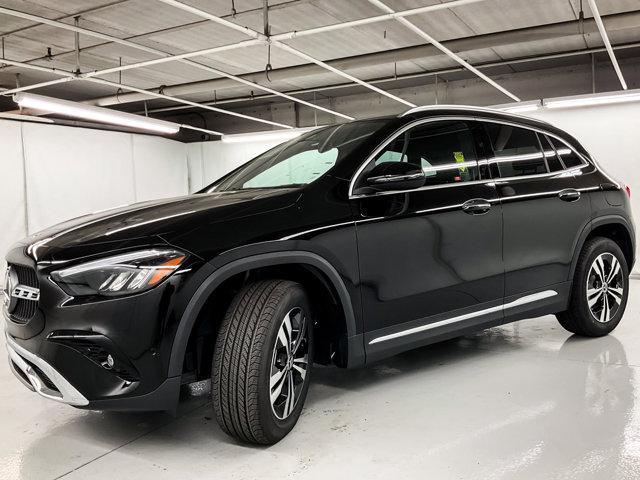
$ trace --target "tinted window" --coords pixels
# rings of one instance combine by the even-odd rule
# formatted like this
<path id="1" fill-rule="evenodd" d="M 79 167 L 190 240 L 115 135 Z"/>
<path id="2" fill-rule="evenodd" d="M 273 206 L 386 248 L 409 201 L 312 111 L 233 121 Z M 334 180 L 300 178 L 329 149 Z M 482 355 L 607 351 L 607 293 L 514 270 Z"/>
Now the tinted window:
<path id="1" fill-rule="evenodd" d="M 555 149 L 546 135 L 542 134 L 538 134 L 543 148 L 543 153 L 548 166 L 550 172 L 553 172 L 563 170 L 564 168 L 557 155 Z"/>
<path id="2" fill-rule="evenodd" d="M 369 120 L 349 123 L 325 128 L 304 135 L 274 148 L 259 156 L 223 179 L 203 190 L 204 192 L 264 188 L 279 188 L 303 186 L 319 178 L 386 123 L 382 120 Z"/>
<path id="3" fill-rule="evenodd" d="M 582 165 L 584 163 L 577 154 L 570 148 L 565 144 L 559 140 L 553 137 L 548 137 L 556 149 L 558 155 L 562 161 L 566 168 L 570 168 Z"/>
<path id="4" fill-rule="evenodd" d="M 523 128 L 503 124 L 486 122 L 485 127 L 491 142 L 494 154 L 494 158 L 489 161 L 496 165 L 500 176 L 504 178 L 547 173 L 547 167 L 540 146 L 536 132 Z"/>
<path id="5" fill-rule="evenodd" d="M 402 134 L 389 144 L 375 159 L 375 164 L 391 161 L 399 161 L 411 163 L 422 168 L 426 177 L 425 185 L 434 185 L 478 180 L 478 168 L 474 137 L 472 132 L 464 122 L 454 121 L 443 121 L 441 122 L 429 122 L 411 129 Z"/>

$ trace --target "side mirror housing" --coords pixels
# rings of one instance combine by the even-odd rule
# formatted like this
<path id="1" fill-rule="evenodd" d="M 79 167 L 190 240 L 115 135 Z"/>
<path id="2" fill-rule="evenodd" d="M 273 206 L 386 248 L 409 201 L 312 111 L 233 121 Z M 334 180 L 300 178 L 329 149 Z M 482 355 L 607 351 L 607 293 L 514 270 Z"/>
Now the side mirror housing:
<path id="1" fill-rule="evenodd" d="M 381 191 L 400 190 L 410 190 L 422 187 L 425 182 L 425 175 L 422 169 L 415 165 L 404 162 L 384 162 L 375 166 L 368 174 L 365 181 L 367 186 L 375 190 Z"/>

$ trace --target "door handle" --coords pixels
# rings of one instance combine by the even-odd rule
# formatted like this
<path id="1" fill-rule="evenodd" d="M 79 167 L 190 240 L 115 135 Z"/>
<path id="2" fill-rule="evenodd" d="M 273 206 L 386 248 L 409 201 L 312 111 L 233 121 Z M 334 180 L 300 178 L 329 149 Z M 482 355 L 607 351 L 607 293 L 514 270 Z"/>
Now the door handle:
<path id="1" fill-rule="evenodd" d="M 466 213 L 472 215 L 481 215 L 486 213 L 491 209 L 491 204 L 488 200 L 482 199 L 472 199 L 464 203 L 461 208 Z"/>
<path id="2" fill-rule="evenodd" d="M 580 199 L 581 195 L 582 194 L 578 191 L 574 189 L 566 189 L 560 192 L 559 191 L 558 197 L 562 200 L 568 202 L 574 202 Z"/>

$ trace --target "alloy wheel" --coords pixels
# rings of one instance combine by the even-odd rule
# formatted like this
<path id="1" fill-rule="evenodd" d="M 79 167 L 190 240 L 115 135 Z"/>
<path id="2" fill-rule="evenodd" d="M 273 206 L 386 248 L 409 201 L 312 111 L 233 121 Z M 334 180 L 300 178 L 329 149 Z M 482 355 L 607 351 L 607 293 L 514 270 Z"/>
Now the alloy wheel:
<path id="1" fill-rule="evenodd" d="M 274 346 L 271 366 L 269 390 L 272 410 L 278 419 L 283 420 L 291 415 L 299 399 L 308 371 L 308 323 L 304 311 L 297 307 L 288 312 L 284 317 L 279 328 Z"/>
<path id="2" fill-rule="evenodd" d="M 605 323 L 609 322 L 616 314 L 622 302 L 624 294 L 624 285 L 623 272 L 619 261 L 612 253 L 602 253 L 596 257 L 591 266 L 587 277 L 586 294 L 588 307 L 592 315 L 598 322 Z"/>

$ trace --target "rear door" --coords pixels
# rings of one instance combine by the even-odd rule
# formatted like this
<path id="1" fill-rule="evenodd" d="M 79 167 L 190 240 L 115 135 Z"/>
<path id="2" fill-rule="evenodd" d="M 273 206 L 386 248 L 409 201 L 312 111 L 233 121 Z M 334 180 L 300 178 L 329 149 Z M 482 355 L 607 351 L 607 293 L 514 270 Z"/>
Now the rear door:
<path id="1" fill-rule="evenodd" d="M 413 347 L 460 330 L 502 318 L 503 273 L 502 256 L 502 214 L 496 191 L 489 177 L 487 164 L 476 145 L 478 124 L 463 120 L 430 120 L 420 122 L 401 132 L 374 156 L 356 181 L 352 204 L 357 217 L 356 225 L 365 329 L 365 344 L 369 361 L 391 353 Z M 412 190 L 379 194 L 357 195 L 358 185 L 374 165 L 386 161 L 404 161 L 421 166 L 426 176 L 425 186 Z"/>
<path id="2" fill-rule="evenodd" d="M 580 173 L 579 169 L 572 168 L 582 166 L 582 161 L 570 161 L 570 148 L 559 139 L 538 131 L 513 124 L 487 120 L 482 122 L 487 136 L 487 143 L 491 148 L 489 162 L 502 206 L 503 220 L 503 251 L 505 274 L 505 304 L 531 293 L 544 291 L 561 303 L 568 289 L 567 284 L 576 241 L 589 219 L 589 197 L 581 193 L 575 175 Z"/>

